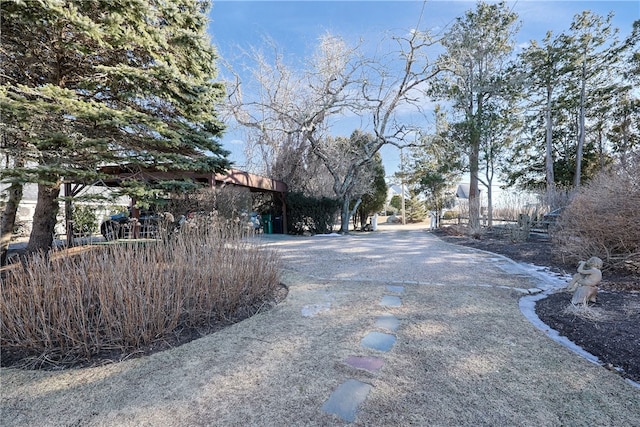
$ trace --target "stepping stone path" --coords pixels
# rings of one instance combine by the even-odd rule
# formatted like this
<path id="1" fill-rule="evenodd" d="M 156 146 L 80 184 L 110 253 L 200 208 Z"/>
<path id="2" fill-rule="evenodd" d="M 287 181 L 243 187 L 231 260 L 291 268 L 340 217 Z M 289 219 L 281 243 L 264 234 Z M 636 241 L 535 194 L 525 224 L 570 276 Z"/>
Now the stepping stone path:
<path id="1" fill-rule="evenodd" d="M 365 401 L 373 385 L 354 379 L 346 379 L 330 396 L 321 409 L 326 413 L 333 414 L 347 422 L 355 421 L 359 405 Z M 383 353 L 390 351 L 397 340 L 393 333 L 385 333 L 377 331 L 370 331 L 361 341 L 362 347 Z M 350 356 L 344 362 L 355 369 L 362 369 L 375 374 L 384 364 L 384 358 L 376 356 Z M 392 314 L 384 313 L 376 318 L 374 327 L 391 332 L 396 332 L 400 324 L 399 320 Z M 402 307 L 402 299 L 396 295 L 384 295 L 379 305 L 385 307 Z M 386 285 L 385 290 L 391 293 L 404 294 L 404 286 Z"/>
<path id="2" fill-rule="evenodd" d="M 402 304 L 401 299 L 397 296 L 395 296 L 385 295 L 379 304 L 379 305 L 387 307 L 400 307 Z"/>

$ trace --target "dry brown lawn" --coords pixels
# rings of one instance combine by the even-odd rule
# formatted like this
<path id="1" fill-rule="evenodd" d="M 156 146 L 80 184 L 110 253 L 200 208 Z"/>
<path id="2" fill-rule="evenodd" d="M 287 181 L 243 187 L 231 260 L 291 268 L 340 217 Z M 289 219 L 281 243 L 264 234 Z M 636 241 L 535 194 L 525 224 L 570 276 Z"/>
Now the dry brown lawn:
<path id="1" fill-rule="evenodd" d="M 276 241 L 289 267 L 283 277 L 290 290 L 287 299 L 276 307 L 216 333 L 168 351 L 105 366 L 55 372 L 1 369 L 1 413 L 3 426 L 140 426 L 188 425 L 193 426 L 330 426 L 347 424 L 320 409 L 332 392 L 346 379 L 358 379 L 374 386 L 352 426 L 467 426 L 490 425 L 548 426 L 571 425 L 625 426 L 640 425 L 640 391 L 606 369 L 584 360 L 547 337 L 524 318 L 518 307 L 519 292 L 496 285 L 525 289 L 534 285 L 525 278 L 504 273 L 491 255 L 445 244 L 425 233 L 415 231 L 403 234 L 381 233 L 367 237 L 348 237 L 323 241 L 301 238 Z M 391 312 L 401 321 L 395 346 L 385 354 L 360 347 L 360 340 L 373 328 L 377 315 Z M 343 363 L 351 355 L 375 355 L 384 359 L 384 366 L 376 373 L 355 369 Z M 387 308 L 377 304 L 386 293 L 385 285 L 405 282 L 401 308 Z M 302 316 L 302 309 L 314 305 L 325 308 L 312 317 Z"/>

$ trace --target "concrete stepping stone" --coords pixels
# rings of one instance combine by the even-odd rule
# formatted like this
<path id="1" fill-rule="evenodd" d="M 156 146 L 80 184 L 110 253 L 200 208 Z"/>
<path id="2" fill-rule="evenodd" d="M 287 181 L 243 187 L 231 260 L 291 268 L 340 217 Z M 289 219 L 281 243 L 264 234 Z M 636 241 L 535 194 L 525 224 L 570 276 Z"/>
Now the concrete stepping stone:
<path id="1" fill-rule="evenodd" d="M 400 294 L 404 293 L 404 286 L 388 285 L 386 285 L 386 291 Z"/>
<path id="2" fill-rule="evenodd" d="M 392 348 L 395 343 L 396 339 L 395 335 L 391 334 L 384 333 L 378 332 L 369 332 L 361 341 L 361 345 L 364 347 L 383 352 L 387 352 Z"/>
<path id="3" fill-rule="evenodd" d="M 345 363 L 353 367 L 358 369 L 362 369 L 366 370 L 370 372 L 376 372 L 384 365 L 384 360 L 378 357 L 368 356 L 351 356 L 346 359 Z"/>
<path id="4" fill-rule="evenodd" d="M 384 295 L 379 305 L 387 307 L 399 307 L 403 304 L 399 296 Z"/>
<path id="5" fill-rule="evenodd" d="M 331 302 L 325 302 L 319 304 L 305 305 L 301 310 L 301 315 L 304 317 L 314 317 L 318 314 L 322 312 L 329 311 L 331 307 Z"/>
<path id="6" fill-rule="evenodd" d="M 336 415 L 345 421 L 350 422 L 355 421 L 358 407 L 367 397 L 372 387 L 371 385 L 354 379 L 349 379 L 338 387 L 331 395 L 327 401 L 323 404 L 322 409 L 324 412 Z"/>
<path id="7" fill-rule="evenodd" d="M 381 329 L 384 329 L 395 332 L 398 328 L 401 322 L 393 315 L 389 314 L 385 314 L 378 317 L 375 322 L 374 326 Z"/>

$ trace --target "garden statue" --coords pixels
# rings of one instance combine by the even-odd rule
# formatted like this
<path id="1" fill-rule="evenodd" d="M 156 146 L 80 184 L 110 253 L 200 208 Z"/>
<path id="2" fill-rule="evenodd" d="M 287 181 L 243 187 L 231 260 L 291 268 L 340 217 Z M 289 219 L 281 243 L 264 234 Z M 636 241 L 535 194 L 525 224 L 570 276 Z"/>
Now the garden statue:
<path id="1" fill-rule="evenodd" d="M 587 305 L 588 302 L 596 302 L 596 298 L 598 290 L 597 286 L 602 279 L 602 275 L 601 270 L 603 263 L 601 259 L 597 257 L 593 257 L 588 260 L 580 262 L 578 267 L 577 272 L 567 286 L 566 290 L 569 292 L 574 292 L 571 302 L 573 304 L 580 304 Z"/>
<path id="2" fill-rule="evenodd" d="M 436 229 L 437 227 L 437 219 L 436 212 L 432 211 L 429 212 L 430 222 L 430 230 L 432 231 Z"/>

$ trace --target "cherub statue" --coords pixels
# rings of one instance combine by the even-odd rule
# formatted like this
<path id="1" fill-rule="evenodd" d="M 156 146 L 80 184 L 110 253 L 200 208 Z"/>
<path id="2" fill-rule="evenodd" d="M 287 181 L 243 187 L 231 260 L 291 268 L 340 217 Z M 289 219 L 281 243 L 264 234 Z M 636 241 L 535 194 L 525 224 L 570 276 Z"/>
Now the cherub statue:
<path id="1" fill-rule="evenodd" d="M 574 292 L 571 303 L 576 304 L 581 303 L 586 305 L 588 301 L 595 302 L 598 289 L 596 285 L 602 280 L 602 275 L 601 270 L 603 263 L 601 259 L 597 257 L 593 257 L 588 260 L 580 262 L 576 274 L 574 274 L 572 279 L 567 286 L 566 290 L 569 292 Z"/>

